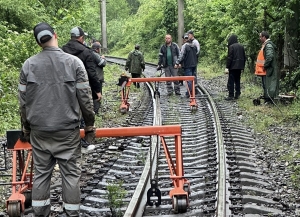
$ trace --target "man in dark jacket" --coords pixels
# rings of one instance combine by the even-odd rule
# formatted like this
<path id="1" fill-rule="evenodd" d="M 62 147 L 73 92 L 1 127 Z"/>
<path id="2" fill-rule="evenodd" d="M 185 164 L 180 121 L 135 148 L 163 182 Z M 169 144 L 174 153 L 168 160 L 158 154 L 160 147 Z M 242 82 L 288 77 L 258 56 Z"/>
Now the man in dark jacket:
<path id="1" fill-rule="evenodd" d="M 227 86 L 229 93 L 228 97 L 224 99 L 227 100 L 231 100 L 238 99 L 241 93 L 240 86 L 241 73 L 243 69 L 244 70 L 245 66 L 246 58 L 244 47 L 239 43 L 238 44 L 238 39 L 236 35 L 235 36 L 234 34 L 229 37 L 228 42 L 228 54 L 227 58 L 226 69 L 228 69 L 229 73 Z M 235 90 L 235 96 L 234 93 L 234 88 Z"/>
<path id="2" fill-rule="evenodd" d="M 104 79 L 104 71 L 103 69 L 106 65 L 106 60 L 104 55 L 100 56 L 100 52 L 101 46 L 99 42 L 95 42 L 92 44 L 92 48 L 93 52 L 95 58 L 94 59 L 96 66 L 96 70 L 97 74 L 100 84 L 100 91 L 102 95 L 102 86 Z M 100 106 L 100 101 L 98 100 L 94 100 L 94 110 L 96 114 L 98 114 Z"/>
<path id="3" fill-rule="evenodd" d="M 165 37 L 165 44 L 162 45 L 160 49 L 159 56 L 158 66 L 157 69 L 163 68 L 165 73 L 166 78 L 167 77 L 178 76 L 178 69 L 174 69 L 175 63 L 179 57 L 180 51 L 178 46 L 176 43 L 172 42 L 172 37 L 168 33 Z M 181 95 L 180 90 L 179 81 L 174 81 L 174 90 L 176 95 Z M 173 91 L 172 82 L 168 81 L 166 83 L 167 87 L 167 91 L 169 96 L 173 94 Z"/>
<path id="4" fill-rule="evenodd" d="M 175 64 L 175 68 L 180 68 L 183 63 L 184 67 L 184 76 L 195 76 L 195 84 L 196 82 L 196 70 L 198 58 L 197 57 L 197 48 L 195 44 L 190 40 L 188 39 L 184 45 L 182 46 L 180 55 L 178 59 Z M 192 92 L 192 83 L 191 81 L 187 81 L 189 90 L 190 91 L 186 92 L 186 97 L 190 97 L 190 93 Z"/>
<path id="5" fill-rule="evenodd" d="M 178 75 L 180 76 L 184 76 L 184 66 L 182 63 L 181 66 L 178 70 Z M 187 42 L 188 38 L 188 34 L 186 32 L 182 37 L 182 46 Z M 182 86 L 183 86 L 183 81 L 181 81 L 183 80 L 179 81 L 179 85 Z"/>
<path id="6" fill-rule="evenodd" d="M 71 38 L 68 43 L 62 46 L 62 50 L 77 57 L 82 60 L 88 74 L 89 82 L 92 92 L 93 100 L 100 100 L 101 98 L 100 84 L 96 71 L 96 65 L 94 61 L 94 56 L 91 49 L 83 44 L 85 35 L 86 35 L 83 30 L 79 27 L 74 27 L 71 31 Z"/>
<path id="7" fill-rule="evenodd" d="M 140 47 L 140 45 L 136 44 L 135 46 L 135 50 L 134 50 L 130 52 L 126 61 L 125 70 L 127 71 L 128 69 L 130 74 L 131 72 L 132 78 L 140 78 L 142 73 L 143 70 L 144 72 L 145 66 L 144 57 L 142 53 L 139 51 Z M 140 84 L 138 82 L 134 82 L 134 85 L 138 88 L 140 88 Z"/>

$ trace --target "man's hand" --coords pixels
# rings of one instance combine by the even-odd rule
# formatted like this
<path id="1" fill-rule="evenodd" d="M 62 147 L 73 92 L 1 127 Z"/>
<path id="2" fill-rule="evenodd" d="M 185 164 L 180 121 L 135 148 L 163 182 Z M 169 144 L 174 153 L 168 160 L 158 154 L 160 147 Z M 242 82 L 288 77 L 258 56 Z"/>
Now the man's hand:
<path id="1" fill-rule="evenodd" d="M 157 71 L 161 70 L 162 66 L 160 65 L 157 66 Z"/>
<path id="2" fill-rule="evenodd" d="M 224 74 L 228 74 L 229 72 L 228 68 L 225 68 L 224 73 Z"/>
<path id="3" fill-rule="evenodd" d="M 84 128 L 85 134 L 84 140 L 88 143 L 92 143 L 95 138 L 96 128 L 93 126 L 87 126 Z"/>
<path id="4" fill-rule="evenodd" d="M 22 134 L 20 136 L 20 140 L 23 142 L 29 142 L 30 144 L 30 130 L 26 129 L 23 127 Z"/>
<path id="5" fill-rule="evenodd" d="M 96 93 L 98 98 L 97 100 L 100 101 L 102 97 L 102 95 L 99 91 L 99 93 Z"/>
<path id="6" fill-rule="evenodd" d="M 180 68 L 181 68 L 181 65 L 179 64 L 175 64 L 174 67 L 175 69 Z"/>

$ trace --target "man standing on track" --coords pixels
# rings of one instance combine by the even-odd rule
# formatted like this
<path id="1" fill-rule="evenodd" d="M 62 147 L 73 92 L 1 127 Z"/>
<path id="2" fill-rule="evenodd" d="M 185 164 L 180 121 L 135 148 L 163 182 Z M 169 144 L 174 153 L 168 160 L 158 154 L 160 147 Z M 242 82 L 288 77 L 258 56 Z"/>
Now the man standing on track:
<path id="1" fill-rule="evenodd" d="M 158 71 L 161 67 L 164 69 L 165 75 L 167 77 L 178 76 L 178 69 L 174 68 L 175 64 L 175 63 L 179 57 L 180 51 L 178 46 L 176 43 L 172 42 L 172 37 L 168 33 L 165 37 L 165 44 L 162 45 L 160 49 L 159 55 L 158 68 L 157 66 Z M 173 95 L 173 91 L 172 82 L 168 81 L 166 83 L 168 96 Z M 179 81 L 174 81 L 174 91 L 176 95 L 181 95 L 180 90 Z"/>
<path id="2" fill-rule="evenodd" d="M 187 32 L 188 36 L 188 40 L 190 41 L 196 46 L 197 50 L 196 57 L 197 55 L 197 64 L 198 65 L 199 58 L 200 54 L 200 44 L 198 40 L 194 37 L 194 32 L 191 30 L 190 30 Z M 195 81 L 195 86 L 197 83 L 197 66 L 196 67 L 194 74 L 195 78 L 196 78 Z"/>
<path id="3" fill-rule="evenodd" d="M 94 61 L 94 56 L 92 50 L 88 47 L 83 44 L 85 35 L 86 35 L 83 30 L 79 27 L 74 27 L 71 31 L 71 38 L 68 43 L 62 46 L 62 50 L 68 53 L 78 57 L 83 63 L 88 74 L 89 82 L 92 92 L 93 100 L 99 100 L 101 99 L 100 84 L 96 71 L 96 65 Z"/>
<path id="4" fill-rule="evenodd" d="M 59 165 L 62 179 L 62 197 L 64 204 L 64 210 L 68 216 L 79 217 L 80 195 L 81 157 L 80 132 L 79 128 L 81 113 L 86 124 L 85 131 L 85 139 L 90 142 L 94 139 L 94 115 L 91 91 L 88 81 L 88 77 L 84 66 L 80 59 L 64 52 L 58 46 L 58 38 L 52 27 L 46 23 L 39 23 L 34 28 L 34 36 L 38 44 L 43 50 L 25 61 L 20 73 L 19 94 L 19 98 L 24 139 L 31 142 L 34 167 L 34 177 L 32 191 L 32 205 L 35 216 L 49 216 L 51 207 L 50 202 L 50 188 L 52 172 L 56 163 Z"/>
<path id="5" fill-rule="evenodd" d="M 134 50 L 130 52 L 126 61 L 125 70 L 127 71 L 128 69 L 130 74 L 131 73 L 132 78 L 140 78 L 142 73 L 145 69 L 145 65 L 144 58 L 143 54 L 139 51 L 140 47 L 139 43 L 135 45 L 135 50 Z M 140 88 L 140 84 L 137 82 L 132 83 L 138 88 Z"/>
<path id="6" fill-rule="evenodd" d="M 99 42 L 95 42 L 92 44 L 92 48 L 94 56 L 95 57 L 94 60 L 97 66 L 96 65 L 96 70 L 97 74 L 100 84 L 100 92 L 102 96 L 102 87 L 104 79 L 104 69 L 103 69 L 106 65 L 106 61 L 105 56 L 102 55 L 101 57 L 100 53 L 101 45 Z M 96 114 L 98 114 L 100 106 L 100 101 L 98 100 L 94 100 L 94 110 Z"/>
<path id="7" fill-rule="evenodd" d="M 180 68 L 182 63 L 184 66 L 184 76 L 194 76 L 195 83 L 196 85 L 196 77 L 197 57 L 197 48 L 193 42 L 192 42 L 189 38 L 183 46 L 182 46 L 180 55 L 178 59 L 175 64 L 175 68 Z M 192 82 L 190 81 L 188 81 L 188 87 L 189 91 L 187 92 L 186 93 L 186 97 L 190 97 L 190 93 L 192 92 Z"/>

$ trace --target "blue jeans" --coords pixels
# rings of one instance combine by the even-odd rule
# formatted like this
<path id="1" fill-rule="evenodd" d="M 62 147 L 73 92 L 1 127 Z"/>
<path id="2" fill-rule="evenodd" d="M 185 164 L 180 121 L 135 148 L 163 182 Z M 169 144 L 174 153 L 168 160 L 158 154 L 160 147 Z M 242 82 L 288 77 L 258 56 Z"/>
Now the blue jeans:
<path id="1" fill-rule="evenodd" d="M 195 76 L 196 72 L 196 67 L 191 67 L 187 68 L 184 68 L 184 76 Z M 191 94 L 192 91 L 192 81 L 187 81 L 188 87 Z M 186 95 L 187 96 L 189 96 L 189 92 L 187 90 Z M 194 80 L 196 80 L 196 77 L 194 77 Z"/>

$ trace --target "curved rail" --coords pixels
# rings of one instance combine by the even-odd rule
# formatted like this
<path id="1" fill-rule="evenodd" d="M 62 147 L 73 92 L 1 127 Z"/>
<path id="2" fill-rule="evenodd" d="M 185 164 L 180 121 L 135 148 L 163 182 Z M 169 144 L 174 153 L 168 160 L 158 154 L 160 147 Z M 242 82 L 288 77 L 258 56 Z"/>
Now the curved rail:
<path id="1" fill-rule="evenodd" d="M 97 165 L 99 154 L 93 153 L 83 170 L 85 184 L 82 189 L 85 194 L 81 209 L 85 216 L 102 216 L 109 211 L 106 205 L 103 189 L 107 183 L 105 179 L 109 180 L 120 179 L 126 181 L 123 187 L 129 190 L 126 203 L 121 207 L 125 217 L 134 216 L 163 216 L 167 217 L 174 216 L 216 216 L 220 217 L 232 215 L 261 213 L 259 214 L 281 214 L 281 208 L 276 206 L 277 202 L 271 201 L 264 194 L 272 195 L 272 191 L 263 188 L 271 184 L 263 181 L 267 176 L 257 175 L 258 169 L 250 162 L 255 162 L 251 155 L 254 142 L 246 136 L 246 131 L 239 132 L 241 127 L 236 127 L 235 123 L 231 124 L 232 118 L 227 119 L 224 111 L 213 100 L 209 93 L 202 86 L 197 86 L 199 94 L 195 96 L 200 109 L 194 112 L 188 112 L 187 99 L 181 96 L 167 96 L 164 85 L 159 86 L 159 79 L 153 79 L 152 84 L 144 79 L 144 83 L 147 89 L 145 102 L 151 105 L 143 103 L 146 109 L 141 109 L 142 113 L 147 115 L 147 122 L 134 119 L 133 124 L 122 135 L 126 136 L 147 135 L 146 146 L 135 145 L 143 143 L 133 140 L 134 146 L 125 144 L 124 158 L 105 159 L 105 162 L 114 163 L 99 171 L 94 174 L 100 166 Z M 170 188 L 174 187 L 174 182 L 170 181 L 170 164 L 166 160 L 165 155 L 174 156 L 176 152 L 176 145 L 173 138 L 167 138 L 159 142 L 159 135 L 170 132 L 174 126 L 182 129 L 182 136 L 184 156 L 182 166 L 186 173 L 180 177 L 186 177 L 191 184 L 183 187 L 184 191 L 190 193 L 187 201 L 181 197 L 170 197 Z M 157 206 L 149 205 L 148 190 L 152 190 L 153 179 L 160 188 L 162 205 Z M 114 137 L 120 135 L 117 128 L 102 129 L 96 131 L 97 137 Z M 155 77 L 156 64 L 147 64 L 144 77 Z M 15 216 L 20 214 L 20 204 L 12 204 L 8 210 Z M 125 58 L 106 57 L 108 60 L 120 65 L 125 65 Z M 143 154 L 143 161 L 141 166 L 135 157 Z M 89 166 L 95 168 L 95 172 L 87 173 Z M 172 142 L 167 151 L 165 142 Z M 238 161 L 247 166 L 239 168 Z M 161 204 L 151 198 L 155 205 Z M 255 204 L 266 202 L 264 206 Z M 181 164 L 176 158 L 175 164 Z M 162 127 L 171 127 L 166 130 Z M 129 172 L 127 167 L 132 167 Z M 270 209 L 270 204 L 275 207 Z M 244 203 L 245 199 L 250 202 Z M 138 131 L 136 126 L 140 126 Z M 84 132 L 80 132 L 82 137 Z M 251 175 L 249 171 L 254 171 Z M 24 191 L 25 200 L 27 198 Z"/>
<path id="2" fill-rule="evenodd" d="M 222 131 L 217 109 L 212 98 L 205 88 L 199 85 L 196 87 L 203 92 L 207 97 L 208 101 L 212 111 L 215 124 L 215 129 L 217 137 L 217 146 L 218 152 L 217 156 L 218 164 L 218 176 L 217 189 L 216 212 L 216 216 L 221 217 L 226 216 L 226 173 L 226 154 L 224 146 L 223 141 Z M 125 216 L 135 216 L 136 213 L 128 210 L 134 210 L 137 208 L 131 208 L 137 206 L 141 208 L 137 203 L 139 201 L 134 199 L 134 202 L 130 202 Z M 123 58 L 108 57 L 109 61 L 116 63 L 116 60 L 121 65 L 125 65 L 125 59 Z M 152 152 L 153 150 L 152 156 L 155 156 L 155 152 L 157 151 L 157 145 L 155 144 L 156 140 L 152 140 Z M 149 82 L 147 87 L 151 90 L 151 94 L 153 94 L 153 88 L 151 89 Z M 158 102 L 158 96 L 155 96 L 155 101 Z M 149 155 L 146 163 L 150 163 Z M 155 64 L 150 64 L 151 66 L 155 67 Z M 156 106 L 160 105 L 156 102 Z M 154 158 L 151 162 L 155 162 Z M 154 110 L 158 110 L 155 107 Z M 154 111 L 155 115 L 157 111 Z M 151 96 L 154 98 L 154 95 Z M 146 165 L 145 168 L 146 170 Z"/>
<path id="3" fill-rule="evenodd" d="M 217 197 L 218 198 L 216 202 L 217 211 L 216 216 L 218 217 L 222 217 L 226 216 L 226 163 L 226 154 L 223 141 L 223 137 L 222 132 L 220 120 L 217 109 L 214 102 L 212 98 L 205 88 L 199 86 L 196 88 L 198 88 L 207 95 L 208 101 L 211 107 L 212 111 L 214 115 L 215 127 L 217 136 L 218 152 L 218 168 Z"/>

